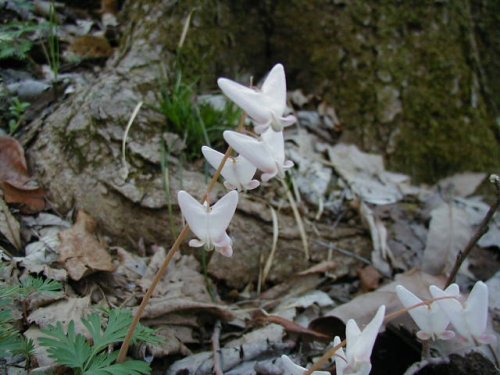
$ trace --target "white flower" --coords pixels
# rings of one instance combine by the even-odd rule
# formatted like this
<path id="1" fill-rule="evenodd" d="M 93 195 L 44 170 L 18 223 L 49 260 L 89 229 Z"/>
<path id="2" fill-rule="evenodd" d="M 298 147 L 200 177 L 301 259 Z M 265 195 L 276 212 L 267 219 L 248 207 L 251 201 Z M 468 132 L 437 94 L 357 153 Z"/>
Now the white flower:
<path id="1" fill-rule="evenodd" d="M 267 181 L 277 175 L 283 177 L 285 171 L 293 166 L 293 162 L 289 160 L 285 161 L 284 140 L 282 132 L 276 132 L 271 129 L 267 129 L 258 139 L 233 131 L 225 131 L 223 134 L 224 138 L 228 144 L 257 168 L 263 172 L 262 177 L 262 181 Z"/>
<path id="2" fill-rule="evenodd" d="M 439 306 L 436 300 L 429 305 L 424 305 L 412 308 L 411 307 L 423 302 L 423 301 L 401 285 L 397 285 L 396 290 L 397 294 L 401 302 L 405 308 L 411 308 L 407 311 L 420 329 L 417 333 L 417 337 L 422 340 L 434 339 L 439 338 L 445 340 L 453 338 L 455 336 L 454 332 L 446 329 L 450 322 L 450 320 L 444 311 Z M 458 296 L 460 291 L 452 285 L 446 289 L 446 293 Z"/>
<path id="3" fill-rule="evenodd" d="M 457 297 L 458 294 L 449 293 L 448 288 L 444 291 L 434 285 L 430 286 L 430 292 L 434 299 L 441 298 L 436 301 L 449 318 L 454 328 L 461 337 L 466 340 L 471 340 L 477 343 L 491 343 L 495 341 L 495 337 L 485 333 L 487 324 L 488 308 L 488 289 L 485 283 L 478 281 L 474 286 L 465 302 L 461 303 L 457 298 L 449 298 L 441 299 L 444 297 Z M 458 291 L 459 287 L 455 284 L 451 284 L 452 287 Z"/>
<path id="4" fill-rule="evenodd" d="M 302 375 L 308 370 L 305 368 L 295 364 L 288 356 L 282 354 L 281 359 L 281 369 L 285 371 L 284 374 L 289 375 Z M 330 375 L 330 372 L 326 371 L 313 371 L 311 375 Z"/>
<path id="5" fill-rule="evenodd" d="M 204 246 L 209 250 L 214 249 L 223 255 L 228 257 L 232 256 L 232 241 L 226 232 L 226 230 L 235 212 L 238 201 L 238 192 L 234 190 L 228 193 L 210 208 L 207 204 L 202 205 L 185 191 L 178 191 L 178 204 L 191 230 L 199 240 L 194 239 L 188 242 L 190 247 L 199 247 Z"/>
<path id="6" fill-rule="evenodd" d="M 375 316 L 369 324 L 361 331 L 354 320 L 350 319 L 346 326 L 346 348 L 345 355 L 342 348 L 338 349 L 335 355 L 336 369 L 338 375 L 365 375 L 369 374 L 372 366 L 370 359 L 374 344 L 381 326 L 383 322 L 385 314 L 385 305 L 379 307 Z M 340 339 L 337 335 L 332 343 L 335 346 L 341 343 Z"/>
<path id="7" fill-rule="evenodd" d="M 241 155 L 235 158 L 229 157 L 221 170 L 221 174 L 225 180 L 224 184 L 228 189 L 251 190 L 259 186 L 260 184 L 259 180 L 252 179 L 256 171 L 256 167 Z M 202 152 L 206 159 L 213 168 L 218 169 L 219 166 L 224 156 L 223 154 L 206 146 L 202 146 Z"/>
<path id="8" fill-rule="evenodd" d="M 270 71 L 263 84 L 261 90 L 250 88 L 225 78 L 219 78 L 217 82 L 222 92 L 245 111 L 253 120 L 255 124 L 255 132 L 260 134 L 270 127 L 276 131 L 282 131 L 285 126 L 292 125 L 296 120 L 295 116 L 290 116 L 283 117 L 286 110 L 286 81 L 283 65 L 277 64 Z"/>

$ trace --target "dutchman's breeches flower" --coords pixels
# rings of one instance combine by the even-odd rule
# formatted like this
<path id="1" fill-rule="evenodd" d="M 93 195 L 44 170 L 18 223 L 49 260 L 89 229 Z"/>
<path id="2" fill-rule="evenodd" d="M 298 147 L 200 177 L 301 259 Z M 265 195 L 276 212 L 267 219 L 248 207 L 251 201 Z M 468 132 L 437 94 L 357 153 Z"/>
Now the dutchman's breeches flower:
<path id="1" fill-rule="evenodd" d="M 226 230 L 235 212 L 238 201 L 238 192 L 234 190 L 229 192 L 211 207 L 206 204 L 202 205 L 185 191 L 178 191 L 178 203 L 183 215 L 187 222 L 191 231 L 199 238 L 189 241 L 190 247 L 199 247 L 204 246 L 208 250 L 214 249 L 223 255 L 228 257 L 232 256 L 232 241 L 226 232 Z"/>
<path id="2" fill-rule="evenodd" d="M 437 301 L 433 302 L 429 305 L 423 305 L 416 307 L 411 307 L 422 303 L 423 301 L 401 285 L 397 285 L 396 290 L 398 297 L 405 308 L 409 309 L 408 312 L 420 329 L 417 333 L 417 337 L 421 340 L 426 340 L 439 338 L 445 340 L 453 338 L 455 336 L 454 332 L 446 329 L 450 325 L 450 320 L 444 311 L 440 307 Z M 458 296 L 460 291 L 456 288 L 456 284 L 452 284 L 444 291 L 448 294 Z"/>
<path id="3" fill-rule="evenodd" d="M 446 313 L 456 331 L 463 339 L 477 343 L 491 343 L 495 341 L 495 336 L 486 334 L 488 310 L 488 289 L 485 283 L 478 281 L 474 286 L 465 302 L 461 302 L 457 299 L 457 295 L 450 293 L 447 289 L 444 291 L 434 285 L 430 286 L 430 292 L 434 299 L 438 299 L 437 302 L 442 310 Z M 458 291 L 458 285 L 451 283 L 450 288 L 453 284 L 454 288 Z"/>
<path id="4" fill-rule="evenodd" d="M 284 142 L 283 132 L 276 132 L 269 128 L 257 139 L 247 135 L 232 131 L 224 131 L 223 136 L 228 144 L 257 168 L 263 172 L 262 177 L 262 181 L 267 181 L 277 175 L 283 177 L 285 171 L 293 166 L 293 162 L 289 160 L 285 161 Z"/>
<path id="5" fill-rule="evenodd" d="M 225 180 L 224 184 L 228 190 L 236 189 L 240 191 L 243 190 L 253 190 L 261 184 L 258 180 L 253 179 L 257 168 L 240 154 L 237 158 L 229 157 L 221 170 L 221 174 Z M 223 154 L 206 146 L 202 146 L 202 152 L 206 159 L 213 168 L 217 169 L 224 158 Z"/>
<path id="6" fill-rule="evenodd" d="M 370 359 L 374 344 L 385 316 L 385 305 L 379 307 L 375 316 L 369 324 L 361 331 L 356 323 L 353 319 L 349 320 L 346 326 L 346 346 L 345 355 L 342 348 L 338 349 L 335 355 L 335 359 L 337 375 L 369 375 L 372 366 Z M 332 344 L 335 346 L 341 343 L 340 337 L 336 336 Z"/>
<path id="7" fill-rule="evenodd" d="M 253 121 L 255 125 L 255 132 L 259 134 L 262 133 L 271 127 L 275 131 L 280 132 L 285 127 L 294 124 L 296 119 L 293 115 L 284 116 L 286 109 L 286 80 L 283 65 L 277 64 L 270 71 L 263 84 L 261 90 L 250 88 L 225 78 L 219 78 L 217 82 L 223 93 L 233 101 L 247 113 Z"/>

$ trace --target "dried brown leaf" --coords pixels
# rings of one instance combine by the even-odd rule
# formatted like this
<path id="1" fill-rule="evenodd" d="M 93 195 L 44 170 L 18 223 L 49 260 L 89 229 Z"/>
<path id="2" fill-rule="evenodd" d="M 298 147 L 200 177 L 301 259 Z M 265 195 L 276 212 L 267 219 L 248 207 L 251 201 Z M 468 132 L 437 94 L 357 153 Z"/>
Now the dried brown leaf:
<path id="1" fill-rule="evenodd" d="M 37 212 L 45 209 L 45 193 L 29 176 L 23 148 L 16 140 L 10 137 L 0 137 L 0 187 L 4 192 L 5 201 L 8 203 L 17 203 L 22 205 L 22 209 L 27 212 Z"/>
<path id="2" fill-rule="evenodd" d="M 10 212 L 4 200 L 0 196 L 0 233 L 19 251 L 21 247 L 20 228 L 20 224 L 16 219 Z"/>
<path id="3" fill-rule="evenodd" d="M 84 211 L 79 211 L 76 222 L 73 227 L 60 233 L 61 244 L 60 247 L 60 255 L 59 260 L 67 271 L 70 277 L 74 280 L 80 280 L 83 276 L 96 271 L 105 271 L 112 272 L 114 268 L 111 257 L 102 244 L 95 238 L 93 234 L 95 230 L 96 222 L 88 215 Z"/>

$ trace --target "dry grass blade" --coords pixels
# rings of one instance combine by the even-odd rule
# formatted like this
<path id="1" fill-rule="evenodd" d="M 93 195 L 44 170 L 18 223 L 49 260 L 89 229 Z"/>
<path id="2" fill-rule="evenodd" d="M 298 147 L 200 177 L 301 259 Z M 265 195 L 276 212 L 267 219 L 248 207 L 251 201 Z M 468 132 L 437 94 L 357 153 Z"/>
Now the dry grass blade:
<path id="1" fill-rule="evenodd" d="M 182 48 L 186 38 L 189 28 L 192 15 L 195 9 L 192 9 L 188 15 L 184 23 L 184 24 L 181 36 L 179 40 L 178 47 L 176 48 L 180 49 Z"/>
<path id="2" fill-rule="evenodd" d="M 263 285 L 266 281 L 268 275 L 272 266 L 277 245 L 279 235 L 279 231 L 278 218 L 277 214 L 273 207 L 270 206 L 273 224 L 273 238 L 271 251 L 265 265 L 263 272 L 262 281 Z"/>
<path id="3" fill-rule="evenodd" d="M 130 118 L 125 130 L 122 141 L 122 166 L 123 164 L 125 179 L 127 175 L 128 177 L 128 168 L 126 160 L 126 143 L 128 136 L 129 131 L 139 111 L 143 104 L 142 100 L 141 102 L 138 102 Z"/>
<path id="4" fill-rule="evenodd" d="M 307 236 L 300 213 L 298 210 L 295 200 L 284 180 L 280 179 L 281 182 L 284 188 L 295 218 L 299 231 L 303 245 L 306 260 L 309 260 L 310 256 L 309 255 L 309 249 Z"/>

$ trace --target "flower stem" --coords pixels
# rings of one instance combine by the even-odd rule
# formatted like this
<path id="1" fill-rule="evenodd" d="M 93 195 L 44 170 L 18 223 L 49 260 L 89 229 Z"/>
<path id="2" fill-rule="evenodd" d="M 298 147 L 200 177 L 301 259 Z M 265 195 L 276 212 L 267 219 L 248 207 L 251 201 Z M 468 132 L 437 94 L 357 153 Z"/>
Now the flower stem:
<path id="1" fill-rule="evenodd" d="M 496 189 L 496 199 L 495 203 L 491 205 L 487 213 L 481 222 L 478 229 L 469 241 L 467 245 L 463 251 L 459 252 L 456 261 L 452 270 L 448 278 L 446 283 L 445 288 L 449 286 L 452 282 L 453 283 L 460 268 L 462 264 L 468 256 L 472 250 L 474 246 L 479 240 L 488 230 L 489 223 L 492 219 L 494 215 L 500 207 L 500 180 L 499 176 L 495 175 L 490 175 L 490 182 L 495 185 Z"/>
<path id="2" fill-rule="evenodd" d="M 184 226 L 167 255 L 164 261 L 155 276 L 151 285 L 145 294 L 135 314 L 134 319 L 130 327 L 126 337 L 123 342 L 117 359 L 117 363 L 121 363 L 125 360 L 128 349 L 136 328 L 153 293 L 157 285 L 166 272 L 170 263 L 181 244 L 186 238 L 190 231 L 188 226 Z M 226 152 L 217 170 L 211 180 L 206 193 L 202 202 L 207 201 L 210 193 L 215 186 L 223 168 L 225 163 L 230 156 L 232 151 L 232 147 L 229 147 Z"/>

